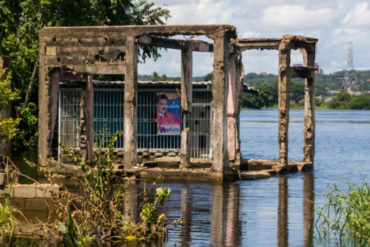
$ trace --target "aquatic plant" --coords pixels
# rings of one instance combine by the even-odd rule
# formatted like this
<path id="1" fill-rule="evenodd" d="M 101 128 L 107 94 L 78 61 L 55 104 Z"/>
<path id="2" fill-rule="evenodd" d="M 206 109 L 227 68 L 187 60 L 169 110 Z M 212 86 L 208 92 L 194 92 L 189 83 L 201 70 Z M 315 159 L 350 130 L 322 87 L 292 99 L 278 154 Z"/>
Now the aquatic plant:
<path id="1" fill-rule="evenodd" d="M 316 211 L 318 217 L 316 222 L 317 236 L 320 240 L 337 243 L 341 246 L 349 245 L 358 246 L 366 246 L 370 245 L 370 190 L 369 183 L 363 182 L 360 186 L 347 183 L 348 188 L 345 192 L 336 185 L 330 185 L 331 190 L 327 195 L 328 202 Z"/>

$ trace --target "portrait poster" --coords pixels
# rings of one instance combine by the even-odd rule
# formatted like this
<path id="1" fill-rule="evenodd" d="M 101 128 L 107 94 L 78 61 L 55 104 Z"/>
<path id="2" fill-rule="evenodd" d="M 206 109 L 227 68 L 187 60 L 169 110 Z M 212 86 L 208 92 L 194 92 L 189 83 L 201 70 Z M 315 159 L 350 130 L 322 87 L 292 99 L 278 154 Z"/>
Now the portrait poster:
<path id="1" fill-rule="evenodd" d="M 164 93 L 157 93 L 157 135 L 180 135 L 181 131 L 180 124 L 181 108 L 180 110 L 181 99 L 178 93 Z"/>

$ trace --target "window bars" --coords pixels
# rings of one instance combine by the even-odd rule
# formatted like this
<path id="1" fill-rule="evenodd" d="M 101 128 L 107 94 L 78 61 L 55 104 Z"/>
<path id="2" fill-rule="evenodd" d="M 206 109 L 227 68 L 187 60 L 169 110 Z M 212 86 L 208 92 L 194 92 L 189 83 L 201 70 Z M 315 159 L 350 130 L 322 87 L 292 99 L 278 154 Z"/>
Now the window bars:
<path id="1" fill-rule="evenodd" d="M 173 152 L 178 153 L 180 148 L 181 138 L 180 133 L 168 135 L 164 134 L 159 134 L 157 123 L 157 96 L 160 94 L 175 94 L 179 92 L 175 89 L 159 89 L 140 88 L 138 92 L 137 107 L 137 146 L 139 151 L 159 152 L 168 153 Z M 124 92 L 123 88 L 112 88 L 98 87 L 94 89 L 93 124 L 95 145 L 103 148 L 107 147 L 109 140 L 115 132 L 124 130 Z M 187 119 L 187 125 L 190 129 L 190 156 L 193 158 L 210 158 L 210 132 L 211 108 L 212 94 L 210 89 L 205 89 L 193 88 L 193 95 L 192 112 Z M 60 88 L 59 97 L 59 125 L 58 132 L 59 142 L 75 149 L 79 149 L 80 117 L 80 106 L 81 88 Z M 123 136 L 120 136 L 116 142 L 114 148 L 123 150 L 124 146 Z M 169 112 L 172 107 L 179 107 L 172 105 L 168 105 Z M 58 158 L 60 158 L 61 150 L 59 147 Z M 183 126 L 182 119 L 180 119 L 180 126 Z"/>

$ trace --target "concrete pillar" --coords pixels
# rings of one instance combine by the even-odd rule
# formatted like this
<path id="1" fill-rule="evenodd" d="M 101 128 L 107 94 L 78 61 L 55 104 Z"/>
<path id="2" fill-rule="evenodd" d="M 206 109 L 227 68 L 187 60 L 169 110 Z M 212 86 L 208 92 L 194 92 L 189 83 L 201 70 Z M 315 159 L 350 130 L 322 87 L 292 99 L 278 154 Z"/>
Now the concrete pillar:
<path id="1" fill-rule="evenodd" d="M 227 123 L 226 108 L 228 85 L 228 77 L 227 73 L 228 65 L 229 41 L 223 32 L 222 34 L 214 38 L 214 61 L 213 68 L 214 66 L 212 85 L 212 116 L 210 130 L 211 149 L 212 159 L 212 167 L 214 171 L 224 173 L 228 163 L 227 140 Z"/>
<path id="2" fill-rule="evenodd" d="M 192 96 L 192 51 L 190 48 L 186 48 L 181 50 L 181 111 L 187 113 L 191 112 Z"/>
<path id="3" fill-rule="evenodd" d="M 234 53 L 230 58 L 229 64 L 228 77 L 228 83 L 227 106 L 227 141 L 228 157 L 230 162 L 234 162 L 236 158 L 236 145 L 238 132 L 237 119 L 237 107 L 238 101 L 237 88 L 237 84 L 236 77 L 237 79 L 236 57 Z"/>
<path id="4" fill-rule="evenodd" d="M 49 72 L 47 68 L 40 66 L 39 75 L 39 116 L 38 120 L 39 130 L 39 139 L 38 148 L 39 160 L 38 158 L 39 164 L 46 166 L 48 158 L 52 157 L 52 141 L 54 137 L 54 131 L 56 123 L 58 100 L 58 96 L 60 77 L 60 71 L 55 71 Z M 42 58 L 39 59 L 42 61 Z"/>
<path id="5" fill-rule="evenodd" d="M 303 187 L 304 197 L 303 206 L 304 228 L 304 245 L 305 247 L 309 247 L 313 246 L 314 221 L 314 200 L 315 202 L 314 193 L 314 177 L 312 173 L 305 173 L 304 176 Z"/>
<path id="6" fill-rule="evenodd" d="M 278 246 L 288 246 L 288 184 L 287 177 L 279 177 L 279 189 L 278 210 L 278 241 Z"/>
<path id="7" fill-rule="evenodd" d="M 185 122 L 185 126 L 186 126 L 187 117 L 191 114 L 192 94 L 192 52 L 191 48 L 181 49 L 181 111 L 183 115 L 183 119 Z M 181 168 L 185 168 L 190 167 L 190 150 L 189 133 L 190 131 L 188 127 L 184 127 L 181 133 L 181 145 L 180 156 L 181 160 L 180 165 Z"/>
<path id="8" fill-rule="evenodd" d="M 305 85 L 304 108 L 304 119 L 303 142 L 303 148 L 304 156 L 303 161 L 310 162 L 314 163 L 315 147 L 315 112 L 314 83 L 315 71 L 312 70 L 309 74 L 305 80 Z M 300 49 L 303 55 L 304 61 L 306 67 L 314 67 L 315 55 L 315 46 L 313 45 L 308 47 L 305 49 Z"/>
<path id="9" fill-rule="evenodd" d="M 181 161 L 180 164 L 180 168 L 189 168 L 190 166 L 190 134 L 189 136 L 190 129 L 187 127 L 183 129 L 181 133 L 181 140 L 180 157 Z"/>
<path id="10" fill-rule="evenodd" d="M 50 134 L 48 140 L 48 151 L 50 157 L 52 154 L 52 145 L 56 126 L 57 126 L 56 122 L 58 113 L 59 85 L 61 78 L 60 71 L 52 71 L 50 75 L 50 82 L 49 95 L 50 99 L 49 112 L 50 113 L 49 128 Z"/>
<path id="11" fill-rule="evenodd" d="M 137 138 L 137 111 L 136 107 L 137 103 L 137 71 L 138 51 L 138 47 L 135 41 L 135 37 L 128 37 L 127 40 L 126 67 L 125 83 L 124 98 L 124 145 L 125 149 L 124 156 L 124 164 L 125 168 L 130 168 L 136 164 Z"/>
<path id="12" fill-rule="evenodd" d="M 240 115 L 242 98 L 243 94 L 243 88 L 244 70 L 242 62 L 242 54 L 239 50 L 236 60 L 236 85 L 237 101 L 236 110 L 237 114 L 236 119 L 237 123 L 236 124 L 237 129 L 236 132 L 236 158 L 234 162 L 236 165 L 240 165 L 241 159 L 242 159 L 241 155 L 240 128 L 239 117 Z"/>
<path id="13" fill-rule="evenodd" d="M 124 202 L 124 211 L 125 221 L 129 223 L 135 223 L 137 222 L 138 198 L 137 188 L 136 184 L 129 184 L 126 188 L 126 190 Z"/>
<path id="14" fill-rule="evenodd" d="M 80 102 L 80 153 L 83 160 L 87 163 L 93 162 L 93 148 L 94 144 L 93 131 L 93 81 L 92 75 L 88 75 L 86 81 L 82 85 L 81 97 Z"/>
<path id="15" fill-rule="evenodd" d="M 4 74 L 0 77 L 0 80 L 4 80 L 7 76 L 10 71 L 10 58 L 6 56 L 0 56 L 0 69 L 1 73 L 4 69 L 6 70 Z M 7 143 L 1 143 L 1 154 L 10 155 L 10 151 L 11 147 L 9 142 Z M 3 119 L 6 118 L 10 117 L 10 110 L 11 112 L 10 105 L 5 109 L 1 109 L 1 116 Z"/>
<path id="16" fill-rule="evenodd" d="M 287 166 L 288 162 L 288 136 L 289 118 L 290 96 L 290 81 L 292 77 L 292 72 L 290 66 L 290 49 L 289 44 L 290 40 L 283 38 L 280 44 L 279 49 L 279 65 L 278 88 L 278 112 L 279 116 L 278 129 L 279 155 L 279 162 L 281 166 Z"/>

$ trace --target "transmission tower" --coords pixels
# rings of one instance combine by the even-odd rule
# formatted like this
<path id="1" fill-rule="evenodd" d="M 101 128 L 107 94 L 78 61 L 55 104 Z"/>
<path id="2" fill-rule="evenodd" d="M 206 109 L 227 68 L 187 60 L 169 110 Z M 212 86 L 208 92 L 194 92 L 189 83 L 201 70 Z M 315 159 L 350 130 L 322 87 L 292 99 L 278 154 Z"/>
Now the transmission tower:
<path id="1" fill-rule="evenodd" d="M 357 84 L 357 80 L 356 71 L 354 70 L 353 55 L 353 42 L 349 40 L 348 45 L 347 65 L 344 76 L 343 83 L 343 90 L 348 91 L 346 92 L 351 92 L 352 88 L 353 85 Z"/>

